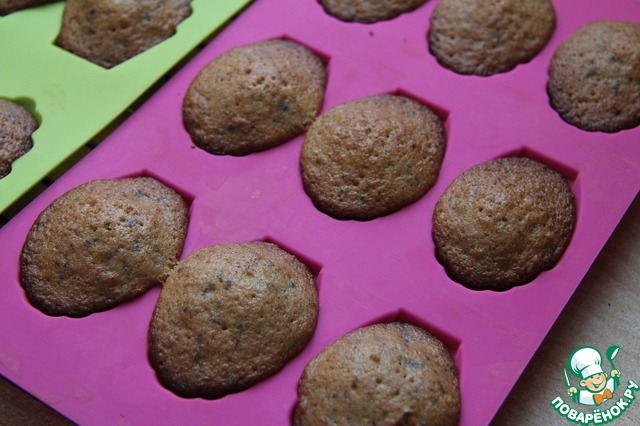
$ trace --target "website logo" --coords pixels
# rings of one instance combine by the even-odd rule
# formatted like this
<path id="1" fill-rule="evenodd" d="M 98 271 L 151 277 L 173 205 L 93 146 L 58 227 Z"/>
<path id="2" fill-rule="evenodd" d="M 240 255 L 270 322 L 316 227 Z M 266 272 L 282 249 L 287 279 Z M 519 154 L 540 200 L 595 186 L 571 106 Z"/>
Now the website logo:
<path id="1" fill-rule="evenodd" d="M 603 358 L 601 354 L 596 348 L 585 346 L 577 349 L 568 357 L 567 366 L 564 370 L 564 378 L 567 389 L 566 393 L 573 403 L 579 404 L 575 409 L 569 405 L 562 397 L 558 396 L 551 401 L 551 405 L 558 414 L 574 424 L 588 425 L 592 424 L 596 425 L 609 423 L 620 417 L 631 405 L 636 399 L 635 393 L 640 388 L 634 381 L 629 379 L 626 383 L 622 383 L 624 390 L 620 390 L 622 373 L 615 367 L 614 362 L 620 351 L 620 346 L 610 346 L 605 353 L 608 366 L 603 364 Z M 568 372 L 573 376 L 571 381 Z"/>

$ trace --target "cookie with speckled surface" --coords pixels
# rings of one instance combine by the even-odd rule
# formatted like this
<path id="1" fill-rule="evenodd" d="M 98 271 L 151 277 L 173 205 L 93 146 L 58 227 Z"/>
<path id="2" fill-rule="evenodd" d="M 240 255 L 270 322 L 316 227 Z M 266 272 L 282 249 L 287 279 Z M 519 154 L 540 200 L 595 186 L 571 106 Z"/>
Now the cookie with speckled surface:
<path id="1" fill-rule="evenodd" d="M 589 131 L 614 132 L 636 127 L 640 124 L 640 24 L 609 21 L 598 21 L 586 25 L 573 34 L 561 44 L 554 54 L 549 71 L 548 91 L 552 106 L 566 122 L 581 129 Z"/>
<path id="2" fill-rule="evenodd" d="M 531 281 L 542 271 L 552 268 L 559 260 L 570 240 L 575 224 L 575 205 L 574 196 L 566 180 L 558 173 L 538 162 L 526 158 L 510 157 L 491 161 L 474 166 L 457 177 L 444 192 L 436 205 L 433 217 L 433 234 L 437 257 L 454 280 L 472 289 L 502 291 Z"/>
<path id="3" fill-rule="evenodd" d="M 32 148 L 32 134 L 39 126 L 39 124 L 31 112 L 22 106 L 16 103 L 6 99 L 0 99 L 0 178 L 4 177 L 10 173 L 13 162 L 26 153 Z"/>
<path id="4" fill-rule="evenodd" d="M 48 3 L 51 3 L 55 0 L 0 0 L 0 16 L 6 15 L 17 11 L 41 5 Z"/>
<path id="5" fill-rule="evenodd" d="M 300 161 L 301 171 L 305 189 L 319 210 L 337 219 L 367 220 L 392 213 L 422 197 L 433 185 L 437 179 L 443 159 L 446 140 L 443 124 L 438 116 L 419 102 L 397 95 L 380 95 L 361 99 L 336 106 L 319 117 L 310 128 L 303 144 Z"/>
<path id="6" fill-rule="evenodd" d="M 69 191 L 53 202 L 40 214 L 27 236 L 21 255 L 21 282 L 32 305 L 51 316 L 81 317 L 112 308 L 147 291 L 151 287 L 165 280 L 181 253 L 186 234 L 188 218 L 188 206 L 179 194 L 154 179 L 145 177 L 110 180 L 91 181 Z"/>
<path id="7" fill-rule="evenodd" d="M 441 0 L 434 10 L 428 35 L 429 49 L 441 65 L 459 74 L 487 76 L 508 71 L 523 63 L 529 62 L 546 44 L 555 29 L 555 10 L 550 0 L 505 0 L 493 1 L 471 0 Z"/>
<path id="8" fill-rule="evenodd" d="M 62 25 L 56 41 L 56 45 L 105 68 L 111 68 L 149 49 L 174 35 L 178 24 L 191 15 L 190 0 L 67 0 L 64 11 Z"/>
<path id="9" fill-rule="evenodd" d="M 181 397 L 215 399 L 227 394 L 241 391 L 274 374 L 305 347 L 315 330 L 318 312 L 318 299 L 315 281 L 307 267 L 294 256 L 271 243 L 254 242 L 209 246 L 192 254 L 182 261 L 172 273 L 163 288 L 152 317 L 149 333 L 149 346 L 150 360 L 162 384 Z"/>
<path id="10" fill-rule="evenodd" d="M 347 22 L 373 23 L 381 21 L 390 20 L 404 13 L 412 11 L 426 2 L 426 0 L 318 0 L 328 14 Z"/>
<path id="11" fill-rule="evenodd" d="M 456 364 L 442 342 L 420 328 L 404 323 L 374 324 L 360 329 L 345 336 L 326 348 L 306 366 L 298 385 L 298 400 L 293 417 L 293 424 L 297 426 L 324 424 L 343 425 L 361 424 L 408 425 L 457 425 L 460 414 L 460 394 Z"/>
<path id="12" fill-rule="evenodd" d="M 195 145 L 213 154 L 222 155 L 245 155 L 277 146 L 299 135 L 311 125 L 322 106 L 326 81 L 326 71 L 322 60 L 308 49 L 294 42 L 281 40 L 273 40 L 238 47 L 227 52 L 214 60 L 201 70 L 191 84 L 183 101 L 183 122 Z"/>

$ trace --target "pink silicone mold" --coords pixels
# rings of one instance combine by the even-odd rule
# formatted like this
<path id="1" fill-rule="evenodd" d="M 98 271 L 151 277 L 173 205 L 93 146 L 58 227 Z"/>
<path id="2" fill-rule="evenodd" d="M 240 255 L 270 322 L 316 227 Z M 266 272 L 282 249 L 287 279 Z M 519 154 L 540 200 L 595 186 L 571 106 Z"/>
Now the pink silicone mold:
<path id="1" fill-rule="evenodd" d="M 428 52 L 426 35 L 435 0 L 394 20 L 368 25 L 342 22 L 327 15 L 315 0 L 258 0 L 94 151 L 0 230 L 0 268 L 5 279 L 0 288 L 0 373 L 72 419 L 83 424 L 289 424 L 298 379 L 307 362 L 329 344 L 358 327 L 380 321 L 403 320 L 421 326 L 441 338 L 454 355 L 459 370 L 462 399 L 461 425 L 488 424 L 640 188 L 640 128 L 610 134 L 585 132 L 563 122 L 549 104 L 546 89 L 548 64 L 556 47 L 579 27 L 598 18 L 640 22 L 640 3 L 630 0 L 555 1 L 558 24 L 552 39 L 537 57 L 509 72 L 490 77 L 461 76 L 441 67 Z M 147 360 L 147 327 L 160 288 L 115 309 L 81 319 L 49 318 L 30 306 L 19 283 L 19 254 L 30 225 L 50 202 L 68 190 L 91 179 L 152 175 L 182 193 L 191 203 L 189 230 L 183 257 L 209 244 L 262 240 L 276 242 L 311 266 L 319 281 L 320 313 L 316 332 L 308 346 L 279 373 L 245 391 L 213 401 L 179 398 L 161 386 Z M 194 147 L 182 125 L 181 104 L 188 85 L 202 67 L 231 47 L 276 38 L 295 40 L 325 57 L 329 76 L 323 111 L 343 102 L 381 93 L 404 93 L 432 107 L 446 120 L 447 148 L 439 181 L 421 200 L 391 215 L 364 222 L 336 220 L 316 210 L 302 187 L 298 162 L 303 135 L 273 149 L 243 157 L 214 156 Z M 435 258 L 431 230 L 432 209 L 443 191 L 461 172 L 478 163 L 511 154 L 535 158 L 566 175 L 576 195 L 578 218 L 573 238 L 559 263 L 529 284 L 504 292 L 472 291 L 452 281 Z"/>

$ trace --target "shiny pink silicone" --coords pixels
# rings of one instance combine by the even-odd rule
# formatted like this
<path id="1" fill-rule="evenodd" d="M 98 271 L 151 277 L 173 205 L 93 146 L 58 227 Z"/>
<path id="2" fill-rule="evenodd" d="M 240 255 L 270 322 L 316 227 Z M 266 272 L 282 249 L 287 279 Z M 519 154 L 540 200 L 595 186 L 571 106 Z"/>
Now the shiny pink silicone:
<path id="1" fill-rule="evenodd" d="M 316 0 L 258 0 L 104 142 L 0 230 L 2 284 L 0 290 L 0 373 L 80 424 L 208 424 L 223 425 L 288 424 L 296 398 L 297 381 L 306 363 L 326 346 L 358 327 L 378 321 L 403 320 L 419 325 L 443 339 L 455 357 L 460 377 L 463 425 L 488 424 L 640 188 L 640 128 L 609 134 L 586 132 L 564 123 L 550 106 L 546 91 L 548 65 L 556 46 L 581 26 L 598 18 L 640 22 L 640 3 L 633 0 L 556 0 L 557 28 L 551 40 L 537 57 L 507 73 L 489 77 L 461 76 L 441 67 L 428 51 L 426 36 L 435 0 L 394 20 L 368 25 L 342 22 L 326 14 Z M 147 359 L 146 329 L 160 288 L 110 311 L 79 319 L 49 318 L 30 306 L 19 283 L 19 255 L 27 232 L 39 213 L 65 191 L 92 179 L 152 175 L 184 194 L 191 203 L 191 219 L 183 256 L 210 244 L 260 240 L 273 241 L 303 259 L 318 275 L 320 314 L 316 332 L 310 344 L 278 374 L 240 393 L 214 401 L 181 399 L 160 386 Z M 298 162 L 303 135 L 271 150 L 242 157 L 214 156 L 193 146 L 181 122 L 181 102 L 190 82 L 209 61 L 235 46 L 276 38 L 292 39 L 315 51 L 327 61 L 328 83 L 323 110 L 353 99 L 383 93 L 402 93 L 426 103 L 446 119 L 447 149 L 438 182 L 421 200 L 393 214 L 365 222 L 335 220 L 316 210 L 302 187 Z M 504 292 L 474 292 L 452 281 L 435 258 L 431 230 L 432 209 L 445 188 L 462 172 L 477 163 L 509 155 L 527 156 L 547 164 L 567 176 L 576 195 L 578 220 L 573 238 L 559 263 L 529 284 Z"/>

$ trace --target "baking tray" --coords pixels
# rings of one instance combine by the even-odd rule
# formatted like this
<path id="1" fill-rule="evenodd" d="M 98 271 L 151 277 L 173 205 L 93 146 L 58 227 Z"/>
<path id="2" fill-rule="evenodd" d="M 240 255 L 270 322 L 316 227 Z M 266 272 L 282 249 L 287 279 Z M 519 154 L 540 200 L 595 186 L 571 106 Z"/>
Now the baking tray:
<path id="1" fill-rule="evenodd" d="M 549 43 L 532 61 L 509 72 L 489 77 L 461 76 L 441 67 L 428 52 L 426 35 L 435 0 L 393 20 L 370 25 L 341 22 L 327 15 L 315 0 L 258 0 L 98 147 L 0 230 L 0 270 L 5 278 L 0 288 L 0 373 L 57 410 L 81 424 L 215 424 L 219 425 L 288 424 L 296 399 L 296 385 L 305 364 L 327 346 L 351 330 L 376 322 L 400 320 L 419 325 L 442 339 L 452 353 L 459 370 L 462 399 L 461 425 L 485 424 L 490 421 L 639 190 L 640 186 L 640 128 L 610 134 L 586 132 L 564 123 L 549 105 L 546 89 L 548 64 L 558 44 L 587 22 L 603 18 L 640 22 L 640 3 L 630 0 L 555 1 L 559 24 Z M 91 179 L 151 175 L 182 193 L 190 203 L 190 222 L 183 257 L 209 244 L 259 240 L 275 242 L 302 259 L 317 273 L 320 303 L 319 323 L 310 344 L 277 374 L 244 391 L 215 401 L 179 398 L 160 385 L 147 359 L 147 329 L 159 288 L 110 311 L 79 319 L 47 317 L 29 305 L 18 280 L 20 251 L 26 235 L 40 211 L 64 192 Z M 393 214 L 365 222 L 336 220 L 316 210 L 303 188 L 298 161 L 304 134 L 276 148 L 243 157 L 214 156 L 194 146 L 182 125 L 181 103 L 189 84 L 203 66 L 232 47 L 270 39 L 296 40 L 322 56 L 327 63 L 328 81 L 323 111 L 343 102 L 381 93 L 406 94 L 434 108 L 446 121 L 447 147 L 442 170 L 435 186 L 417 202 Z M 539 160 L 565 175 L 577 197 L 577 221 L 573 238 L 559 263 L 528 284 L 505 292 L 473 291 L 452 281 L 437 261 L 431 233 L 432 210 L 443 191 L 460 173 L 477 163 L 512 154 Z"/>
<path id="2" fill-rule="evenodd" d="M 0 57 L 2 61 L 0 68 L 0 97 L 16 100 L 29 108 L 40 120 L 40 128 L 33 134 L 33 148 L 14 163 L 10 174 L 0 180 L 0 214 L 66 158 L 96 135 L 201 42 L 217 29 L 250 0 L 228 0 L 222 1 L 192 0 L 192 15 L 178 25 L 176 34 L 163 42 L 111 69 L 103 68 L 54 45 L 60 29 L 65 2 L 58 2 L 13 13 L 0 18 Z"/>

